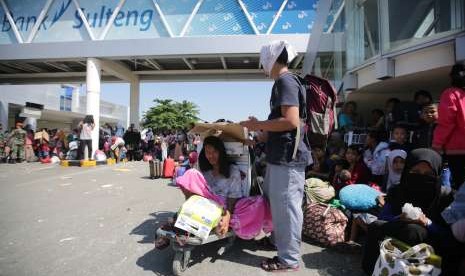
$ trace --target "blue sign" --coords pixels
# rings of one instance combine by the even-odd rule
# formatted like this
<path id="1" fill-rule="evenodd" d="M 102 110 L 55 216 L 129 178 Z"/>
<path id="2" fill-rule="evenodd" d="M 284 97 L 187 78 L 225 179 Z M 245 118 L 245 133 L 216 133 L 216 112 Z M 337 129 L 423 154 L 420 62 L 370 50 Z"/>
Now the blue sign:
<path id="1" fill-rule="evenodd" d="M 240 35 L 255 33 L 245 13 L 241 8 L 237 0 L 204 0 L 198 11 L 193 18 L 191 23 L 187 26 L 188 20 L 198 1 L 194 0 L 156 0 L 166 21 L 167 25 L 163 24 L 160 13 L 155 9 L 154 1 L 148 0 L 133 1 L 128 0 L 118 12 L 105 39 L 127 39 L 169 37 L 168 27 L 174 36 L 180 36 L 183 29 L 186 28 L 185 36 Z M 310 33 L 316 11 L 316 0 L 290 0 L 284 7 L 282 0 L 243 0 L 253 23 L 260 34 L 266 34 L 281 6 L 283 10 L 270 33 Z M 84 24 L 72 0 L 55 0 L 40 25 L 33 42 L 80 41 L 90 39 Z M 47 0 L 6 0 L 7 4 L 18 29 L 24 40 L 28 37 L 44 5 Z M 98 38 L 109 21 L 119 2 L 118 0 L 80 0 L 79 3 L 82 11 L 86 18 L 95 37 Z M 6 44 L 16 43 L 11 26 L 4 11 L 0 8 L 0 44 Z"/>

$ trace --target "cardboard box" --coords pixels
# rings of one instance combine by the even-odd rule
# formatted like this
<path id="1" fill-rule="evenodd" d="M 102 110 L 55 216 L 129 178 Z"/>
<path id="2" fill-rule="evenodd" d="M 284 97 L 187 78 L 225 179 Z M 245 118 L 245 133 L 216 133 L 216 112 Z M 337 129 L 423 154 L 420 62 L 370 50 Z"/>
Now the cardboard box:
<path id="1" fill-rule="evenodd" d="M 212 229 L 217 226 L 221 218 L 222 211 L 222 207 L 215 202 L 210 200 L 196 195 L 192 195 L 183 205 L 176 221 L 175 226 L 188 232 L 204 240 L 207 239 Z"/>

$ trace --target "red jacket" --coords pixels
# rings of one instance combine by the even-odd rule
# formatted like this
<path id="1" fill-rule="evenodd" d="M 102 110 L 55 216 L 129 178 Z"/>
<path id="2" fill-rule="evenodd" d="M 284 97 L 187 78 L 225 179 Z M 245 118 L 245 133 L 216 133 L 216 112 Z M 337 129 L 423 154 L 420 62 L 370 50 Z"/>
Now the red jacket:
<path id="1" fill-rule="evenodd" d="M 368 168 L 363 161 L 359 161 L 354 167 L 352 171 L 351 172 L 351 179 L 349 180 L 349 184 L 368 184 L 370 179 L 370 172 Z"/>
<path id="2" fill-rule="evenodd" d="M 465 90 L 456 87 L 452 87 L 443 91 L 440 100 L 438 111 L 439 116 L 436 129 L 435 128 L 433 139 L 433 148 L 443 149 L 446 154 L 456 155 L 461 154 L 465 154 Z"/>

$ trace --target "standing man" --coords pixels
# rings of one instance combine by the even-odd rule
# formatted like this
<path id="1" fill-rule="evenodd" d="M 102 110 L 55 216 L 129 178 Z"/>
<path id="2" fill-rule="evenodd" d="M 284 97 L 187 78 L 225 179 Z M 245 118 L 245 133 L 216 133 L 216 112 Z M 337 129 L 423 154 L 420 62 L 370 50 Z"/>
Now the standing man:
<path id="1" fill-rule="evenodd" d="M 275 41 L 262 47 L 260 55 L 260 61 L 266 74 L 275 80 L 272 90 L 270 101 L 270 113 L 267 120 L 259 121 L 254 117 L 249 117 L 249 120 L 241 122 L 241 125 L 252 131 L 263 131 L 260 140 L 266 141 L 266 159 L 267 165 L 265 178 L 264 191 L 270 203 L 273 220 L 273 237 L 279 256 L 262 261 L 261 267 L 266 271 L 295 271 L 299 269 L 301 236 L 303 220 L 302 203 L 305 180 L 305 167 L 312 163 L 309 147 L 304 142 L 304 125 L 300 120 L 305 117 L 305 90 L 296 76 L 289 72 L 288 65 L 297 54 L 286 41 Z"/>
<path id="2" fill-rule="evenodd" d="M 138 161 L 136 157 L 139 146 L 141 140 L 141 136 L 138 130 L 134 128 L 134 124 L 131 124 L 127 131 L 125 133 L 123 137 L 124 140 L 126 144 L 127 150 L 127 155 L 128 161 Z"/>
<path id="3" fill-rule="evenodd" d="M 16 125 L 16 129 L 12 131 L 9 137 L 10 137 L 11 145 L 11 153 L 12 163 L 18 162 L 20 163 L 24 161 L 25 159 L 25 152 L 24 150 L 26 138 L 26 131 L 22 128 L 23 124 L 21 122 L 17 122 Z"/>
<path id="4" fill-rule="evenodd" d="M 7 156 L 6 152 L 7 142 L 6 136 L 3 132 L 3 126 L 1 122 L 0 125 L 0 163 L 6 162 L 6 158 Z"/>

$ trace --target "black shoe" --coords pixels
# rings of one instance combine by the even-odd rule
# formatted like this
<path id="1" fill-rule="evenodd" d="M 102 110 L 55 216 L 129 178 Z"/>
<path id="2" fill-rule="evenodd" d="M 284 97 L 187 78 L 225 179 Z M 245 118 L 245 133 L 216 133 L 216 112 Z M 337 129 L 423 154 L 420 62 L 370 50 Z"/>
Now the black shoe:
<path id="1" fill-rule="evenodd" d="M 16 164 L 16 160 L 14 159 L 9 159 L 8 163 L 11 164 Z"/>
<path id="2" fill-rule="evenodd" d="M 260 248 L 261 250 L 272 251 L 277 251 L 277 247 L 276 246 L 273 242 L 270 237 L 265 237 L 259 240 L 256 240 L 255 243 L 259 249 Z"/>

